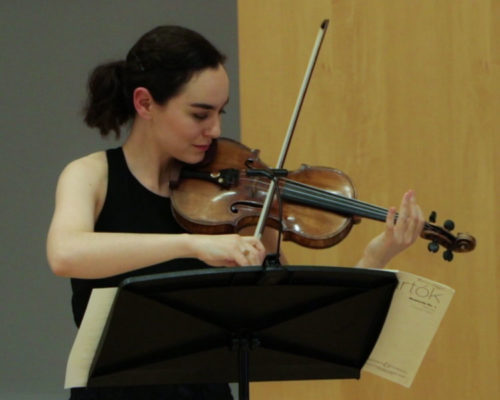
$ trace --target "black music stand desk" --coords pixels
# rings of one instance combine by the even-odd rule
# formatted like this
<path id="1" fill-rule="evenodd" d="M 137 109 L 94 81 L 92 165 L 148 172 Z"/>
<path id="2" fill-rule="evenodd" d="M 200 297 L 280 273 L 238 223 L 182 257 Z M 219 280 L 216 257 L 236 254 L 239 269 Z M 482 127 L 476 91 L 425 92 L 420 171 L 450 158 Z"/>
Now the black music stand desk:
<path id="1" fill-rule="evenodd" d="M 298 266 L 274 267 L 211 268 L 145 276 L 125 280 L 117 292 L 96 352 L 89 375 L 87 386 L 116 386 L 191 383 L 240 382 L 240 400 L 248 399 L 249 381 L 260 381 L 359 378 L 360 372 L 377 340 L 389 308 L 394 290 L 398 282 L 395 274 L 389 271 L 354 268 Z"/>

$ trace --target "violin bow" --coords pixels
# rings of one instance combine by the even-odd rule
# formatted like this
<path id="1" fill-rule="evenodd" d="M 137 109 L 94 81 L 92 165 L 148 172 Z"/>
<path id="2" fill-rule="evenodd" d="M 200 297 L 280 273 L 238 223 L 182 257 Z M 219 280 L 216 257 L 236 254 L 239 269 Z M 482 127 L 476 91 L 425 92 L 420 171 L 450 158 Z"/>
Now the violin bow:
<path id="1" fill-rule="evenodd" d="M 305 74 L 291 118 L 278 160 L 276 169 L 282 169 L 298 119 L 312 75 L 321 47 L 329 22 L 326 18 L 321 24 L 318 32 Z M 269 214 L 276 187 L 276 180 L 272 178 L 255 231 L 253 236 L 260 240 L 264 229 L 267 218 Z"/>

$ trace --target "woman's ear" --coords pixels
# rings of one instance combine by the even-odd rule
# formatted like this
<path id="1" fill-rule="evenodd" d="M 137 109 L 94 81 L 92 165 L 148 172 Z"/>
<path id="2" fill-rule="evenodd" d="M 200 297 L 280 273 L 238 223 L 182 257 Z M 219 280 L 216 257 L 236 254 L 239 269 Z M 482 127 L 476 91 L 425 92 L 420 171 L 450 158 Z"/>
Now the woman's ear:
<path id="1" fill-rule="evenodd" d="M 143 87 L 137 87 L 133 93 L 133 103 L 137 114 L 141 117 L 146 119 L 150 119 L 151 115 L 152 108 L 154 100 L 149 90 Z"/>

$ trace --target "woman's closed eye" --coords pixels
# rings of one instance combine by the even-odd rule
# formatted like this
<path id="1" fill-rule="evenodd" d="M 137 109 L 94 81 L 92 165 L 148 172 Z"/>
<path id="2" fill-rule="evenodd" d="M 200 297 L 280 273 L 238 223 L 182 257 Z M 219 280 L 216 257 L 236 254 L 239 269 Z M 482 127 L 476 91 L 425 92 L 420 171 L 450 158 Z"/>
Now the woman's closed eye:
<path id="1" fill-rule="evenodd" d="M 202 121 L 208 118 L 208 114 L 206 113 L 195 113 L 193 114 L 192 114 L 195 119 Z"/>
<path id="2" fill-rule="evenodd" d="M 206 112 L 202 113 L 194 113 L 192 114 L 194 118 L 200 121 L 202 121 L 208 118 L 209 117 L 209 113 L 205 113 Z M 227 112 L 223 109 L 222 108 L 219 112 L 219 115 L 225 114 Z"/>

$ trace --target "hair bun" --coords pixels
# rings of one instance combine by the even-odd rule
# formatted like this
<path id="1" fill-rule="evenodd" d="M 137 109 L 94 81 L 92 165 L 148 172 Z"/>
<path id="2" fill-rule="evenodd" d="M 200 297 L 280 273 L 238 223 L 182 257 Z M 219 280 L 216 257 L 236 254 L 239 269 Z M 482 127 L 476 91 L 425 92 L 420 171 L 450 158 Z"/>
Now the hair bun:
<path id="1" fill-rule="evenodd" d="M 119 137 L 120 130 L 120 126 L 131 117 L 130 108 L 127 103 L 125 83 L 126 65 L 126 61 L 115 61 L 100 65 L 94 69 L 90 76 L 88 84 L 89 94 L 87 104 L 85 108 L 85 116 L 84 120 L 89 127 L 97 127 L 103 136 L 108 134 L 112 129 Z"/>

